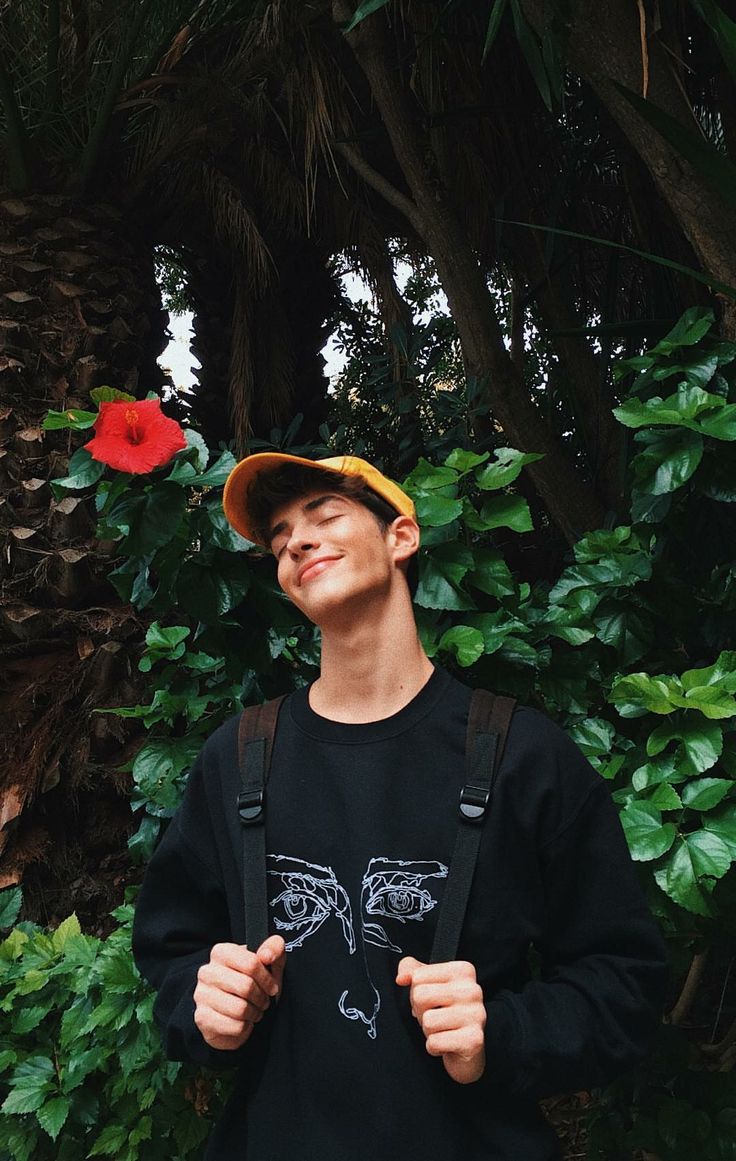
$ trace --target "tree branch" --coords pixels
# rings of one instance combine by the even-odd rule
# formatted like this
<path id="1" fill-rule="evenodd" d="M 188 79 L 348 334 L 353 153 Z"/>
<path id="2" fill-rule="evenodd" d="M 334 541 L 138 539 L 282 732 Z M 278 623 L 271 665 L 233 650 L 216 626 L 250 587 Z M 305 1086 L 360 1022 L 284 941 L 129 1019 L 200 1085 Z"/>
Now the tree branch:
<path id="1" fill-rule="evenodd" d="M 694 1000 L 704 971 L 708 955 L 708 949 L 695 954 L 692 961 L 680 995 L 669 1016 L 669 1023 L 676 1025 L 681 1024 L 687 1016 Z"/>
<path id="2" fill-rule="evenodd" d="M 354 171 L 371 187 L 408 219 L 417 231 L 421 232 L 423 225 L 422 217 L 415 203 L 403 194 L 367 162 L 355 148 L 347 143 L 338 142 L 332 147 L 344 157 Z"/>

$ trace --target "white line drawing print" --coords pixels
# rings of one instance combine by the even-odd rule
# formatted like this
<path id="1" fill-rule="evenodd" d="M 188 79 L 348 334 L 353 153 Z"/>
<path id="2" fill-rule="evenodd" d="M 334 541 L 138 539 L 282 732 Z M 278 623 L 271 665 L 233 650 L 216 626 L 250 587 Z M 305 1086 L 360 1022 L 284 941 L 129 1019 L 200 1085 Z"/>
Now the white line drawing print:
<path id="1" fill-rule="evenodd" d="M 330 914 L 335 914 L 341 921 L 344 936 L 351 955 L 355 950 L 355 937 L 350 902 L 347 894 L 338 882 L 331 868 L 283 855 L 269 855 L 267 859 L 268 874 L 279 878 L 282 890 L 270 902 L 276 929 L 284 934 L 287 952 L 298 947 L 321 926 Z"/>
<path id="2" fill-rule="evenodd" d="M 366 980 L 372 994 L 370 1005 L 359 1007 L 348 1002 L 349 988 L 343 990 L 337 1005 L 342 1015 L 365 1026 L 368 1037 L 376 1039 L 381 996 L 372 979 L 368 955 L 368 945 L 401 954 L 403 949 L 392 941 L 379 918 L 397 920 L 404 925 L 410 920 L 421 921 L 438 903 L 429 888 L 432 880 L 447 878 L 448 867 L 438 861 L 406 861 L 377 857 L 370 860 L 361 884 L 361 956 Z M 339 882 L 332 868 L 285 855 L 269 855 L 267 861 L 268 873 L 278 884 L 277 893 L 270 898 L 274 926 L 285 936 L 287 952 L 301 947 L 307 938 L 315 934 L 332 913 L 338 917 L 351 957 L 357 949 L 351 906 L 347 892 Z"/>
<path id="3" fill-rule="evenodd" d="M 403 949 L 392 942 L 383 926 L 366 918 L 368 916 L 380 916 L 396 920 L 403 924 L 410 920 L 421 921 L 428 912 L 436 906 L 437 901 L 424 884 L 430 878 L 446 878 L 448 871 L 446 865 L 436 861 L 421 862 L 372 858 L 363 879 L 361 895 L 361 916 L 364 939 L 375 946 L 384 947 L 401 954 Z"/>

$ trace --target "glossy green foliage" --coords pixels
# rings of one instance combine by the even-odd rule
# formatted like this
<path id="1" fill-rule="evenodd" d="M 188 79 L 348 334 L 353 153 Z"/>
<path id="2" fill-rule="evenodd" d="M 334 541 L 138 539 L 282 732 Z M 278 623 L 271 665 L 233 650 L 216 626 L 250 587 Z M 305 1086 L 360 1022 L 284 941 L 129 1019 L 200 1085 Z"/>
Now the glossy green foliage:
<path id="1" fill-rule="evenodd" d="M 609 784 L 642 884 L 669 941 L 674 980 L 680 985 L 694 950 L 733 939 L 736 890 L 736 463 L 735 457 L 736 345 L 714 338 L 712 316 L 694 309 L 654 348 L 620 367 L 618 378 L 624 394 L 615 414 L 631 431 L 630 510 L 623 524 L 590 532 L 578 541 L 553 582 L 526 582 L 508 565 L 509 547 L 527 537 L 533 518 L 515 483 L 536 455 L 501 446 L 482 454 L 465 447 L 419 462 L 403 483 L 416 502 L 423 534 L 415 612 L 427 654 L 453 669 L 468 683 L 511 694 L 558 720 Z M 137 666 L 151 677 L 147 704 L 105 710 L 141 720 L 148 733 L 132 765 L 132 802 L 138 820 L 132 851 L 144 859 L 183 792 L 188 768 L 204 737 L 243 704 L 284 692 L 315 675 L 319 649 L 315 632 L 278 593 L 269 557 L 231 531 L 222 514 L 221 488 L 233 457 L 223 451 L 212 465 L 201 439 L 191 432 L 189 445 L 172 463 L 144 478 L 106 474 L 96 482 L 101 537 L 114 545 L 116 587 L 151 621 Z M 701 1081 L 711 1055 L 668 1026 L 652 1057 L 636 1074 L 611 1087 L 596 1106 L 590 1155 L 606 1159 L 644 1149 L 668 1161 L 688 1161 L 696 1147 L 701 1161 L 723 1161 L 733 1128 L 736 1090 L 731 1074 Z M 50 1008 L 29 1023 L 21 1054 L 14 1022 L 3 1061 L 12 1145 L 8 1157 L 79 1157 L 79 1125 L 94 1124 L 84 1148 L 107 1132 L 98 1148 L 123 1157 L 185 1157 L 185 1150 L 150 1151 L 176 1096 L 153 1039 L 146 1043 L 152 1059 L 139 1069 L 157 1069 L 149 1137 L 131 1144 L 122 1129 L 149 1123 L 103 1104 L 86 1110 L 84 1092 L 107 1092 L 119 1058 L 95 1057 L 85 1086 L 66 1091 L 44 1038 Z M 24 931 L 10 936 L 25 967 L 13 996 L 23 987 L 41 1009 L 46 966 L 35 963 Z M 114 1047 L 144 1037 L 145 1008 L 131 1007 L 121 991 Z M 59 967 L 56 1002 L 62 1011 L 77 1004 L 67 971 Z M 127 955 L 118 935 L 95 946 L 95 963 Z M 88 467 L 76 457 L 64 486 L 80 487 Z M 0 893 L 0 912 L 10 924 L 18 899 Z M 8 1010 L 13 1021 L 25 1010 L 11 998 Z M 22 1152 L 27 1133 L 37 1152 Z"/>
<path id="2" fill-rule="evenodd" d="M 27 923 L 15 928 L 0 946 L 0 1010 L 3 1014 L 0 1042 L 0 1086 L 2 1093 L 0 1128 L 0 1157 L 21 1161 L 77 1161 L 85 1157 L 113 1157 L 118 1161 L 183 1161 L 196 1155 L 211 1126 L 205 1093 L 218 1103 L 221 1081 L 196 1076 L 179 1064 L 165 1061 L 152 1016 L 153 997 L 135 968 L 130 953 L 132 906 L 126 905 L 115 911 L 116 929 L 104 940 L 82 933 L 73 914 L 50 934 Z"/>

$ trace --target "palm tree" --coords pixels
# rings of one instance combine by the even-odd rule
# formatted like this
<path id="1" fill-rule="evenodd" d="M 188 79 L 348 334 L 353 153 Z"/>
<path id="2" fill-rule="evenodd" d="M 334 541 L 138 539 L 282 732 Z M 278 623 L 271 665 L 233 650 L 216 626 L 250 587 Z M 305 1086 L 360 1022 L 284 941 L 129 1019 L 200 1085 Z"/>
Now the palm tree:
<path id="1" fill-rule="evenodd" d="M 303 219 L 303 192 L 282 140 L 262 151 L 252 131 L 241 140 L 241 157 L 232 159 L 239 126 L 258 123 L 247 110 L 263 97 L 242 53 L 239 29 L 260 7 L 245 0 L 139 0 L 133 5 L 110 5 L 101 0 L 21 0 L 0 5 L 0 100 L 3 144 L 0 177 L 0 327 L 4 342 L 0 370 L 0 504 L 4 542 L 0 626 L 3 672 L 0 702 L 12 729 L 3 732 L 2 886 L 16 881 L 42 858 L 49 864 L 43 878 L 29 879 L 30 909 L 42 918 L 68 906 L 63 896 L 71 881 L 83 913 L 102 915 L 119 890 L 96 871 L 102 853 L 118 850 L 129 815 L 117 769 L 133 742 L 113 721 L 89 716 L 94 706 L 138 699 L 128 657 L 146 627 L 128 606 L 121 606 L 105 577 L 110 564 L 95 541 L 89 500 L 69 497 L 53 503 L 48 480 L 63 475 L 75 443 L 64 433 L 43 431 L 41 422 L 48 408 L 89 407 L 89 391 L 106 383 L 141 397 L 165 382 L 156 360 L 166 344 L 166 318 L 154 276 L 154 246 L 166 242 L 185 250 L 192 266 L 210 263 L 200 300 L 203 316 L 216 296 L 232 353 L 222 393 L 209 401 L 210 428 L 224 415 L 219 435 L 246 434 L 255 419 L 282 418 L 295 377 L 289 342 L 279 346 L 276 328 L 288 329 L 288 313 L 276 285 L 280 234 Z M 270 317 L 272 341 L 255 355 L 249 319 Z M 270 393 L 259 402 L 254 389 L 256 361 L 271 360 Z M 312 410 L 317 414 L 325 384 L 312 372 Z M 207 293 L 217 268 L 218 294 Z M 274 350 L 286 351 L 275 367 Z M 261 226 L 255 213 L 268 209 Z"/>

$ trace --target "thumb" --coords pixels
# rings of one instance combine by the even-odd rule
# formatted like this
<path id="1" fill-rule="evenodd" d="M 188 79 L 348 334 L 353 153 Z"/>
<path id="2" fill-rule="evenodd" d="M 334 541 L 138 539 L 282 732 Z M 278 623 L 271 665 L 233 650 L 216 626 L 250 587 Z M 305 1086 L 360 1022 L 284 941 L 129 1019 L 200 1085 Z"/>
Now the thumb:
<path id="1" fill-rule="evenodd" d="M 396 984 L 400 986 L 410 986 L 412 982 L 412 978 L 416 968 L 420 966 L 420 962 L 412 957 L 403 957 L 398 965 L 396 979 Z"/>
<path id="2" fill-rule="evenodd" d="M 286 960 L 286 946 L 282 936 L 274 935 L 267 938 L 259 947 L 256 954 L 263 964 L 269 968 L 280 992 Z"/>

